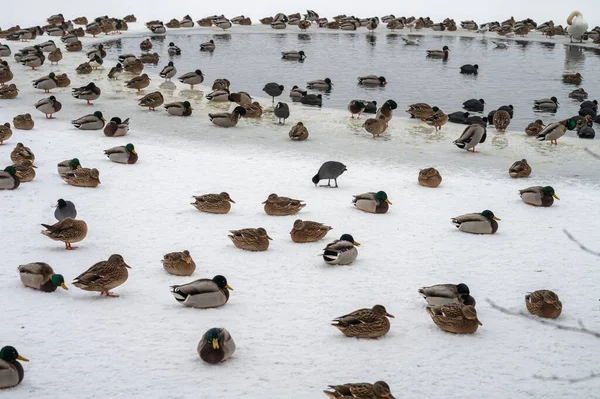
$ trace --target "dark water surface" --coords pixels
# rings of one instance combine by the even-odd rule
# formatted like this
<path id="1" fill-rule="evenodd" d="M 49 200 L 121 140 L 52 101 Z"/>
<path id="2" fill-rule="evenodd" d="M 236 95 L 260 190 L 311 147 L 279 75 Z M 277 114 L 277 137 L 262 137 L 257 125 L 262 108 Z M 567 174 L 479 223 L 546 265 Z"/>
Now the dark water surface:
<path id="1" fill-rule="evenodd" d="M 344 109 L 351 99 L 375 100 L 380 104 L 389 99 L 395 100 L 403 111 L 410 103 L 423 102 L 438 106 L 447 113 L 461 111 L 463 101 L 473 98 L 482 98 L 487 102 L 484 114 L 503 105 L 512 104 L 516 110 L 509 130 L 521 130 L 530 122 L 539 118 L 549 122 L 576 115 L 580 103 L 567 97 L 577 86 L 562 83 L 561 76 L 564 71 L 580 72 L 584 77 L 583 87 L 589 94 L 589 99 L 600 98 L 600 51 L 561 44 L 511 40 L 508 49 L 496 49 L 492 41 L 498 38 L 409 35 L 420 39 L 421 44 L 417 46 L 405 45 L 402 39 L 406 34 L 369 35 L 365 33 L 332 34 L 311 32 L 298 34 L 275 33 L 168 35 L 152 37 L 154 46 L 152 50 L 162 56 L 158 66 L 147 64 L 145 70 L 153 79 L 160 79 L 157 75 L 169 61 L 173 61 L 180 75 L 200 68 L 206 76 L 205 84 L 210 85 L 215 78 L 228 78 L 232 83 L 232 91 L 246 91 L 255 96 L 267 96 L 261 91 L 266 83 L 274 81 L 284 85 L 287 90 L 278 100 L 289 102 L 289 89 L 294 85 L 305 87 L 307 81 L 329 77 L 335 85 L 330 93 L 324 93 L 323 106 Z M 140 38 L 127 38 L 107 43 L 110 60 L 122 53 L 140 54 Z M 556 114 L 534 112 L 532 106 L 534 99 L 556 96 L 561 104 Z M 386 87 L 367 88 L 357 85 L 357 77 L 370 74 L 384 75 L 389 83 Z M 426 58 L 426 49 L 441 49 L 445 44 L 451 51 L 449 61 Z M 308 55 L 304 62 L 281 60 L 281 51 L 302 50 Z M 479 76 L 467 76 L 459 74 L 460 66 L 467 63 L 479 65 Z M 214 39 L 217 47 L 214 52 L 199 52 L 199 43 Z M 182 49 L 182 55 L 170 57 L 167 53 L 168 44 L 172 41 Z"/>

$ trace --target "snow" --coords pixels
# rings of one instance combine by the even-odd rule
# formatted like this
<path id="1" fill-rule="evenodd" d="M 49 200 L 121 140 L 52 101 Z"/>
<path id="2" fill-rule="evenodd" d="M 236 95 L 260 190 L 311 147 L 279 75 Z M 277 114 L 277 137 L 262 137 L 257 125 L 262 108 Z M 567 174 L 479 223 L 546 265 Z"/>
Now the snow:
<path id="1" fill-rule="evenodd" d="M 30 81 L 50 72 L 68 72 L 74 88 L 88 83 L 91 76 L 75 76 L 74 69 L 85 55 L 66 53 L 59 67 L 30 71 L 9 59 L 21 94 L 14 100 L 0 100 L 0 122 L 11 121 L 14 114 L 31 112 L 37 125 L 32 131 L 13 130 L 13 137 L 0 148 L 0 157 L 8 166 L 10 151 L 21 141 L 36 153 L 37 178 L 13 191 L 2 191 L 2 322 L 0 326 L 1 345 L 13 345 L 28 359 L 23 383 L 2 393 L 1 398 L 92 398 L 96 397 L 217 398 L 319 398 L 328 384 L 386 380 L 396 397 L 435 398 L 507 397 L 584 398 L 597 397 L 599 380 L 575 384 L 537 381 L 532 375 L 578 377 L 597 371 L 598 343 L 591 336 L 555 329 L 493 310 L 485 298 L 511 309 L 524 310 L 524 294 L 541 288 L 556 291 L 565 307 L 558 322 L 575 327 L 580 319 L 591 329 L 600 331 L 600 315 L 596 291 L 598 260 L 565 238 L 564 227 L 590 247 L 597 245 L 598 162 L 583 151 L 587 146 L 596 151 L 597 143 L 564 136 L 556 147 L 516 132 L 495 135 L 489 128 L 487 141 L 472 155 L 451 145 L 462 127 L 446 125 L 439 134 L 402 115 L 402 102 L 383 139 L 373 139 L 345 112 L 291 105 L 292 115 L 284 127 L 268 114 L 261 121 L 243 120 L 233 129 L 214 128 L 206 114 L 230 105 L 211 105 L 179 83 L 175 92 L 164 91 L 166 102 L 190 98 L 195 111 L 189 119 L 170 116 L 162 109 L 152 113 L 137 106 L 136 93 L 106 79 L 107 69 L 91 75 L 104 92 L 93 108 L 70 96 L 70 88 L 52 90 L 64 106 L 56 120 L 47 121 L 31 105 L 45 96 L 31 87 Z M 468 283 L 483 325 L 473 336 L 458 336 L 442 332 L 432 323 L 416 290 L 425 284 Z M 328 323 L 336 316 L 382 303 L 395 317 L 389 334 L 380 340 L 348 339 Z M 68 284 L 76 275 L 114 253 L 120 253 L 131 267 L 128 281 L 113 291 L 121 298 L 105 298 Z M 228 303 L 219 309 L 202 310 L 183 307 L 172 297 L 168 286 L 223 274 L 234 289 Z M 40 234 L 40 223 L 53 223 L 53 207 L 58 197 L 73 201 L 90 230 L 74 252 Z M 35 261 L 45 261 L 65 277 L 70 290 L 46 294 L 22 287 L 16 266 Z M 238 347 L 232 359 L 215 367 L 202 362 L 195 350 L 201 335 L 211 327 L 227 327 Z M 69 121 L 99 109 L 107 117 L 131 118 L 131 131 L 125 138 L 107 138 L 99 131 L 76 131 Z M 502 220 L 497 235 L 477 236 L 461 233 L 449 222 L 452 216 L 491 209 Z M 84 167 L 98 167 L 102 184 L 96 189 L 70 187 L 56 175 L 56 163 L 77 156 Z M 360 242 L 358 261 L 347 267 L 326 266 L 319 254 L 325 244 L 347 232 Z M 273 239 L 267 252 L 253 253 L 236 249 L 226 236 L 229 229 L 264 227 Z M 288 234 L 296 218 L 327 223 L 335 228 L 320 243 L 294 244 Z M 201 214 L 190 204 L 192 195 L 227 191 L 236 202 L 228 215 Z M 261 204 L 271 192 L 307 201 L 307 206 L 294 217 L 267 217 Z M 351 205 L 352 194 L 384 189 L 393 203 L 387 215 L 361 213 Z M 159 263 L 165 253 L 188 249 L 198 266 L 193 277 L 170 276 Z M 560 198 L 552 208 L 534 208 L 519 201 L 518 188 L 551 184 Z M 339 160 L 348 166 L 336 189 L 315 188 L 310 180 L 325 160 Z M 140 157 L 136 165 L 112 164 L 103 154 L 104 149 L 133 142 Z M 443 176 L 442 185 L 434 190 L 417 185 L 418 170 L 434 165 Z M 534 171 L 529 179 L 510 179 L 507 167 L 526 156 Z M 307 142 L 293 142 L 287 137 L 290 127 L 302 120 L 311 133 Z M 161 78 L 154 78 L 146 93 L 156 90 Z M 137 23 L 130 35 L 147 35 Z M 105 60 L 107 68 L 117 61 Z"/>

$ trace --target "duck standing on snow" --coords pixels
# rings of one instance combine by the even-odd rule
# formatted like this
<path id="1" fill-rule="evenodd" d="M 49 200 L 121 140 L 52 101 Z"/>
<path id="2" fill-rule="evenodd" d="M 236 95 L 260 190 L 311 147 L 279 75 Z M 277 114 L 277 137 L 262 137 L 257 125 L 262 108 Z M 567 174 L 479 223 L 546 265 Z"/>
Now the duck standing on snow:
<path id="1" fill-rule="evenodd" d="M 39 101 L 35 104 L 35 108 L 39 111 L 45 114 L 46 119 L 56 119 L 52 115 L 58 112 L 62 109 L 62 104 L 57 100 L 56 100 L 55 96 L 50 96 L 50 97 L 43 99 Z"/>
<path id="2" fill-rule="evenodd" d="M 59 286 L 65 290 L 69 290 L 65 284 L 63 275 L 55 274 L 51 266 L 46 263 L 40 262 L 35 262 L 24 265 L 20 265 L 18 268 L 20 278 L 25 287 L 31 288 L 45 292 L 54 292 Z"/>
<path id="3" fill-rule="evenodd" d="M 539 317 L 546 318 L 550 318 L 554 319 L 560 316 L 562 309 L 562 304 L 557 295 L 553 291 L 547 290 L 537 290 L 525 296 L 526 306 L 530 313 Z"/>
<path id="4" fill-rule="evenodd" d="M 392 204 L 387 195 L 383 190 L 378 192 L 371 192 L 355 195 L 352 202 L 356 208 L 369 213 L 376 213 L 380 214 L 387 213 L 390 204 Z"/>
<path id="5" fill-rule="evenodd" d="M 167 66 L 165 66 L 159 74 L 160 77 L 165 79 L 165 81 L 169 80 L 176 75 L 177 71 L 172 61 L 170 61 Z"/>
<path id="6" fill-rule="evenodd" d="M 89 84 L 83 87 L 77 88 L 72 89 L 72 96 L 78 99 L 86 100 L 88 105 L 94 105 L 90 102 L 99 98 L 101 94 L 101 89 L 91 82 Z"/>
<path id="7" fill-rule="evenodd" d="M 428 287 L 422 287 L 417 291 L 420 293 L 430 306 L 440 306 L 454 303 L 475 306 L 476 302 L 474 298 L 470 294 L 469 287 L 463 283 L 458 284 L 440 284 Z"/>
<path id="8" fill-rule="evenodd" d="M 559 200 L 555 193 L 554 189 L 550 186 L 533 186 L 519 191 L 522 200 L 526 203 L 534 206 L 545 207 L 549 207 L 553 205 L 554 199 Z"/>
<path id="9" fill-rule="evenodd" d="M 137 92 L 140 93 L 141 89 L 145 88 L 149 86 L 151 80 L 148 75 L 144 73 L 140 76 L 137 76 L 126 82 L 125 83 L 125 87 L 135 89 L 137 89 Z"/>
<path id="10" fill-rule="evenodd" d="M 565 134 L 567 130 L 573 130 L 576 126 L 576 122 L 572 119 L 567 119 L 565 126 L 559 122 L 557 122 L 547 125 L 535 138 L 540 141 L 546 141 L 550 140 L 552 145 L 553 144 L 557 145 L 557 140 Z"/>
<path id="11" fill-rule="evenodd" d="M 366 308 L 357 310 L 346 315 L 335 318 L 332 325 L 336 327 L 347 337 L 366 338 L 376 338 L 386 335 L 390 328 L 390 323 L 387 317 L 394 318 L 394 316 L 388 313 L 386 309 L 383 305 L 376 305 L 370 309 Z"/>
<path id="12" fill-rule="evenodd" d="M 378 119 L 383 120 L 386 124 L 387 125 L 392 118 L 393 114 L 393 110 L 397 109 L 397 104 L 395 101 L 391 100 L 387 100 L 377 111 L 376 115 L 376 119 Z"/>
<path id="13" fill-rule="evenodd" d="M 53 225 L 41 224 L 46 229 L 41 231 L 42 234 L 52 239 L 52 240 L 64 242 L 66 251 L 76 249 L 70 245 L 81 241 L 86 237 L 88 230 L 86 222 L 82 220 L 79 220 L 67 217 Z"/>
<path id="14" fill-rule="evenodd" d="M 228 128 L 229 127 L 235 127 L 238 122 L 240 117 L 246 115 L 246 110 L 244 107 L 238 106 L 230 113 L 225 112 L 223 113 L 208 113 L 211 122 L 215 125 Z"/>
<path id="15" fill-rule="evenodd" d="M 133 144 L 129 143 L 124 146 L 119 146 L 104 150 L 104 153 L 112 162 L 126 164 L 134 164 L 138 161 L 138 156 Z"/>
<path id="16" fill-rule="evenodd" d="M 178 79 L 181 83 L 187 84 L 191 86 L 192 90 L 196 84 L 197 85 L 201 84 L 204 80 L 204 75 L 201 70 L 198 69 L 193 72 L 190 72 L 180 76 Z"/>
<path id="17" fill-rule="evenodd" d="M 109 79 L 117 79 L 123 72 L 123 68 L 121 63 L 117 63 L 116 66 L 110 69 L 108 76 Z"/>
<path id="18" fill-rule="evenodd" d="M 17 360 L 28 362 L 29 360 L 19 355 L 16 349 L 11 346 L 4 346 L 0 351 L 0 389 L 9 388 L 19 385 L 22 381 L 24 377 L 24 370 L 21 364 Z"/>
<path id="19" fill-rule="evenodd" d="M 163 104 L 164 103 L 164 99 L 162 95 L 159 91 L 155 91 L 157 92 L 150 93 L 143 97 L 139 100 L 138 105 L 142 107 L 148 107 L 150 111 L 155 111 L 155 108 Z"/>
<path id="20" fill-rule="evenodd" d="M 210 364 L 217 364 L 225 361 L 230 358 L 235 351 L 236 348 L 235 343 L 227 329 L 223 328 L 212 328 L 204 333 L 197 347 L 197 352 L 202 360 Z"/>
<path id="21" fill-rule="evenodd" d="M 476 152 L 475 147 L 479 144 L 485 142 L 487 136 L 486 131 L 486 127 L 481 124 L 475 123 L 477 124 L 472 124 L 466 128 L 458 139 L 453 142 L 456 146 L 467 151 Z"/>
<path id="22" fill-rule="evenodd" d="M 323 258 L 326 263 L 332 265 L 348 265 L 354 262 L 358 255 L 358 251 L 356 247 L 361 245 L 355 241 L 352 235 L 348 234 L 343 234 L 339 240 L 335 240 L 326 246 L 323 251 Z"/>
<path id="23" fill-rule="evenodd" d="M 56 88 L 57 86 L 57 80 L 55 75 L 52 71 L 49 75 L 33 81 L 33 87 L 37 89 L 44 90 L 44 93 L 50 93 L 50 90 Z"/>
<path id="24" fill-rule="evenodd" d="M 102 261 L 95 264 L 87 270 L 74 279 L 73 284 L 83 290 L 95 292 L 100 292 L 100 296 L 105 295 L 108 297 L 119 297 L 109 291 L 115 288 L 126 282 L 128 278 L 128 273 L 127 269 L 132 267 L 126 264 L 122 256 L 118 254 L 112 254 L 107 261 Z"/>
<path id="25" fill-rule="evenodd" d="M 175 285 L 170 287 L 172 293 L 176 300 L 184 306 L 203 309 L 220 307 L 227 303 L 230 295 L 229 290 L 234 290 L 228 284 L 227 279 L 221 275 L 217 275 L 210 279 L 199 279 L 189 283 L 181 285 Z"/>
<path id="26" fill-rule="evenodd" d="M 365 104 L 363 101 L 359 100 L 353 100 L 348 104 L 347 108 L 350 113 L 351 111 L 351 118 L 354 119 L 354 115 L 357 115 L 357 119 L 359 119 L 361 114 L 364 110 L 365 108 Z"/>
<path id="27" fill-rule="evenodd" d="M 473 234 L 492 234 L 496 233 L 498 226 L 497 220 L 501 220 L 496 217 L 492 211 L 488 210 L 484 210 L 481 214 L 476 213 L 466 214 L 452 218 L 452 223 L 461 231 Z"/>
<path id="28" fill-rule="evenodd" d="M 583 37 L 588 28 L 588 23 L 584 20 L 581 12 L 577 11 L 573 11 L 567 18 L 567 25 L 568 23 L 567 32 L 570 37 L 570 41 L 573 42 L 573 39 L 579 39 L 579 43 L 583 41 Z"/>

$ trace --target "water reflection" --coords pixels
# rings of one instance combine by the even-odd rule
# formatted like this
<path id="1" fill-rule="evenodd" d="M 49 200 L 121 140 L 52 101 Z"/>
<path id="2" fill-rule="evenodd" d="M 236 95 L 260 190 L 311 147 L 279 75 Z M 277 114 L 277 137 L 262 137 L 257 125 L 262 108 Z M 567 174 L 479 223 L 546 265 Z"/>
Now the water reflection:
<path id="1" fill-rule="evenodd" d="M 373 48 L 376 44 L 377 38 L 377 36 L 373 34 L 367 34 L 365 37 L 367 41 L 367 43 L 371 45 Z"/>
<path id="2" fill-rule="evenodd" d="M 161 43 L 165 42 L 166 38 L 166 36 L 161 36 L 163 35 L 158 36 L 154 35 L 156 36 L 150 36 L 150 39 L 152 42 Z"/>
<path id="3" fill-rule="evenodd" d="M 515 43 L 523 50 L 524 50 L 534 42 L 523 40 L 515 40 Z"/>
<path id="4" fill-rule="evenodd" d="M 585 61 L 585 54 L 582 47 L 578 46 L 565 45 L 565 70 L 577 70 L 582 67 Z"/>
<path id="5" fill-rule="evenodd" d="M 299 34 L 298 35 L 298 41 L 310 41 L 311 39 L 311 35 L 307 33 L 301 33 Z"/>
<path id="6" fill-rule="evenodd" d="M 230 34 L 216 34 L 212 36 L 215 41 L 227 42 L 231 41 L 232 35 Z"/>

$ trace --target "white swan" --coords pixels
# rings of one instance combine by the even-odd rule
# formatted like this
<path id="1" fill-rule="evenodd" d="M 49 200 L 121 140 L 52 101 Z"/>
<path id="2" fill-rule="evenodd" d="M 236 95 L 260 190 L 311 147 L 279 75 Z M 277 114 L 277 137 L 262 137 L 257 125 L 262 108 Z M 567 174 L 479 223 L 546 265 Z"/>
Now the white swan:
<path id="1" fill-rule="evenodd" d="M 573 38 L 579 39 L 579 42 L 582 42 L 584 33 L 588 30 L 588 23 L 583 19 L 583 15 L 578 11 L 574 11 L 568 16 L 567 21 L 568 25 L 567 31 L 570 37 L 571 43 L 573 40 Z"/>

